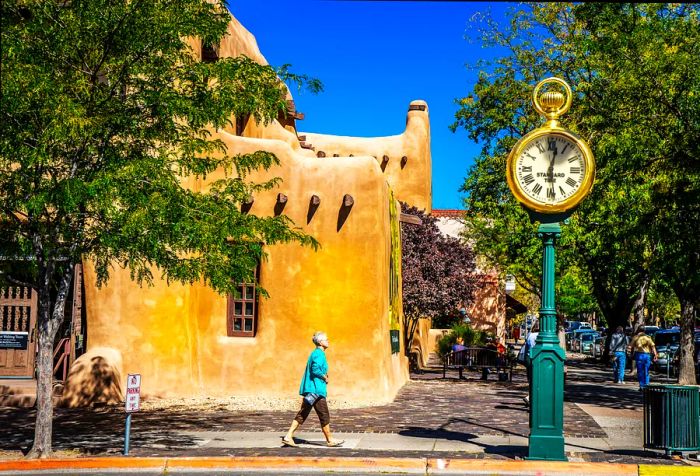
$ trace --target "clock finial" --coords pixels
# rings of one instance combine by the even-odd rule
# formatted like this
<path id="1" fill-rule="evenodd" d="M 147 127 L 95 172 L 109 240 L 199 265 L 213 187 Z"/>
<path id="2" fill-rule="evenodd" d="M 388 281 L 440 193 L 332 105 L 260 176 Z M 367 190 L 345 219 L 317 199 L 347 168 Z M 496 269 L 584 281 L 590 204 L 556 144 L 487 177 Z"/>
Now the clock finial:
<path id="1" fill-rule="evenodd" d="M 559 92 L 553 92 L 549 91 L 551 92 L 546 92 L 540 95 L 539 100 L 544 110 L 548 113 L 556 112 L 564 103 L 565 98 L 563 94 Z"/>
<path id="2" fill-rule="evenodd" d="M 555 77 L 550 77 L 539 82 L 533 92 L 533 104 L 536 110 L 544 117 L 549 120 L 550 126 L 554 126 L 558 125 L 558 118 L 570 109 L 572 98 L 572 91 L 568 84 L 562 79 Z M 539 94 L 540 90 L 545 84 L 556 83 L 563 87 L 566 94 L 555 91 L 549 91 Z"/>

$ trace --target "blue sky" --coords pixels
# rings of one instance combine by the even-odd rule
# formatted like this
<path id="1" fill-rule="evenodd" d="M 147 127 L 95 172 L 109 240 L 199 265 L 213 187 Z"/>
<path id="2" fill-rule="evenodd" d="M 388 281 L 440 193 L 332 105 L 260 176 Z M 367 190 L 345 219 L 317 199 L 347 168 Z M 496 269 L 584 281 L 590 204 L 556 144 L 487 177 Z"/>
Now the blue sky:
<path id="1" fill-rule="evenodd" d="M 305 119 L 297 124 L 300 131 L 366 137 L 398 134 L 403 131 L 407 108 L 411 100 L 422 99 L 429 103 L 431 132 L 433 208 L 463 208 L 462 196 L 458 190 L 479 151 L 478 145 L 470 141 L 465 131 L 451 132 L 448 128 L 457 109 L 453 99 L 468 95 L 473 86 L 476 72 L 468 72 L 464 65 L 488 58 L 493 53 L 464 39 L 472 17 L 488 11 L 498 20 L 512 3 L 490 2 L 280 0 L 229 0 L 229 8 L 242 24 L 255 35 L 262 53 L 272 65 L 292 64 L 292 71 L 321 79 L 325 91 L 316 95 L 303 91 L 294 91 L 297 110 L 305 113 Z"/>

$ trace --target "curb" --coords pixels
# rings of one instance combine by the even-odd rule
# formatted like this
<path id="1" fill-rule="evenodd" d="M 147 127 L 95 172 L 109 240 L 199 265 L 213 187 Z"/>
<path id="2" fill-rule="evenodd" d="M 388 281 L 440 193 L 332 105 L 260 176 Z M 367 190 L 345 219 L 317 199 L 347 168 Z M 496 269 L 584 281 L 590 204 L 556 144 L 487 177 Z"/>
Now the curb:
<path id="1" fill-rule="evenodd" d="M 0 474 L 13 474 L 42 471 L 53 472 L 107 470 L 157 471 L 164 474 L 176 474 L 185 472 L 240 471 L 244 472 L 285 471 L 316 473 L 346 473 L 350 472 L 418 474 L 427 475 L 493 475 L 516 476 L 526 475 L 541 476 L 627 476 L 683 474 L 700 475 L 700 467 L 685 467 L 607 463 L 532 461 L 513 461 L 460 459 L 410 458 L 315 457 L 292 457 L 286 458 L 261 456 L 257 457 L 98 457 L 66 459 L 13 460 L 0 461 Z"/>

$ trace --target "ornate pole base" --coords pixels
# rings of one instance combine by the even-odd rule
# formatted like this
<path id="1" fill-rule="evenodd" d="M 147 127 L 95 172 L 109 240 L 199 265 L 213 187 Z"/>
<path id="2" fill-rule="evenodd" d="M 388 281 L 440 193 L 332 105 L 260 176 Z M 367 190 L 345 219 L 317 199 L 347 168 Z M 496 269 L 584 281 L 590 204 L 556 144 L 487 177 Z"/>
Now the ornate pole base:
<path id="1" fill-rule="evenodd" d="M 530 388 L 530 427 L 528 459 L 567 461 L 564 450 L 563 423 L 563 394 L 564 390 L 563 371 L 565 355 L 558 343 L 552 344 L 535 345 L 532 351 L 532 382 Z"/>

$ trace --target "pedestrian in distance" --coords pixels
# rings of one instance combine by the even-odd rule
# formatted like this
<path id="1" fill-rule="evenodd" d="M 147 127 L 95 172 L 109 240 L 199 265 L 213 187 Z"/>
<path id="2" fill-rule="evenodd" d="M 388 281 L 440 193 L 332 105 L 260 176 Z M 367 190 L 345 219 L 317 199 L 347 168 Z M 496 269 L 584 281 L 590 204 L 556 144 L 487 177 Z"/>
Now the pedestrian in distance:
<path id="1" fill-rule="evenodd" d="M 313 335 L 312 340 L 316 348 L 311 352 L 301 381 L 299 393 L 302 397 L 301 408 L 297 413 L 287 433 L 282 439 L 283 446 L 297 447 L 294 437 L 295 431 L 304 423 L 312 408 L 316 411 L 320 421 L 322 431 L 326 440 L 326 445 L 330 447 L 337 447 L 342 445 L 345 441 L 333 439 L 330 428 L 330 415 L 327 403 L 328 365 L 325 353 L 329 346 L 328 336 L 324 333 L 319 331 Z"/>
<path id="2" fill-rule="evenodd" d="M 633 357 L 636 362 L 637 374 L 640 391 L 649 384 L 649 371 L 652 361 L 657 361 L 658 355 L 653 340 L 644 332 L 644 328 L 640 326 L 627 349 L 632 352 Z"/>
<path id="3" fill-rule="evenodd" d="M 613 379 L 615 384 L 624 384 L 624 378 L 626 362 L 626 350 L 629 344 L 629 339 L 625 334 L 622 326 L 618 326 L 613 334 L 612 334 L 609 345 L 609 351 L 613 364 Z"/>
<path id="4" fill-rule="evenodd" d="M 452 352 L 456 352 L 466 350 L 467 346 L 464 346 L 464 341 L 462 336 L 456 338 L 456 342 L 452 346 Z"/>

